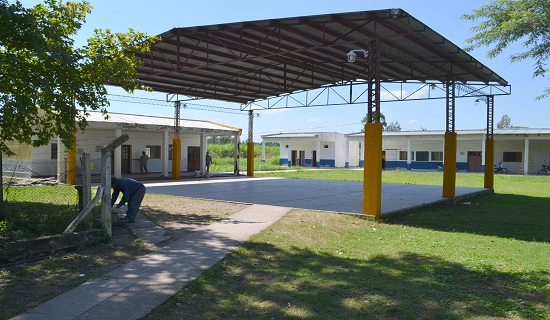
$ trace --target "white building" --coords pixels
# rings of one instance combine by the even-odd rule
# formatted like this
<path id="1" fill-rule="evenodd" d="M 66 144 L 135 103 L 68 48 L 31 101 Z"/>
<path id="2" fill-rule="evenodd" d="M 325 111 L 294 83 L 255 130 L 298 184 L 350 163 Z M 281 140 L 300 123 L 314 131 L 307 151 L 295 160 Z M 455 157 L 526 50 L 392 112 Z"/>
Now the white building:
<path id="1" fill-rule="evenodd" d="M 89 125 L 84 132 L 79 131 L 76 135 L 77 145 L 77 156 L 86 151 L 90 153 L 90 157 L 93 165 L 92 174 L 100 174 L 101 148 L 123 134 L 127 134 L 130 138 L 113 152 L 113 174 L 118 177 L 140 172 L 138 160 L 144 150 L 149 155 L 148 172 L 164 176 L 170 176 L 172 168 L 172 143 L 174 135 L 174 118 L 158 117 L 114 113 L 110 112 L 107 121 L 100 112 L 90 112 L 90 116 L 86 117 Z M 49 145 L 36 148 L 28 146 L 17 146 L 17 157 L 11 157 L 3 156 L 4 175 L 31 176 L 58 176 L 63 180 L 65 173 L 67 155 L 60 139 L 53 139 Z M 180 167 L 181 172 L 192 171 L 199 171 L 204 172 L 205 164 L 205 154 L 207 150 L 207 137 L 212 136 L 233 136 L 236 145 L 239 141 L 241 129 L 209 121 L 180 119 L 181 156 Z M 77 168 L 81 162 L 77 160 Z"/>
<path id="2" fill-rule="evenodd" d="M 535 174 L 542 168 L 542 164 L 550 162 L 550 129 L 520 128 L 512 128 L 508 129 L 496 129 L 492 132 L 495 143 L 494 160 L 497 165 L 500 161 L 511 173 L 530 174 Z M 415 131 L 411 132 L 383 132 L 383 152 L 386 168 L 427 169 L 436 169 L 437 165 L 443 162 L 444 142 L 445 131 Z M 470 172 L 484 172 L 486 130 L 457 130 L 457 151 L 456 158 L 458 169 Z M 349 141 L 362 142 L 364 138 L 364 132 L 345 135 Z M 361 159 L 357 162 L 350 161 L 350 166 L 363 166 L 363 153 L 360 151 Z"/>
<path id="3" fill-rule="evenodd" d="M 347 140 L 345 134 L 334 132 L 314 132 L 310 133 L 282 133 L 266 135 L 262 135 L 262 149 L 265 150 L 265 142 L 275 142 L 280 144 L 280 164 L 288 166 L 336 167 L 346 167 L 348 162 L 359 163 L 359 142 L 355 141 Z"/>

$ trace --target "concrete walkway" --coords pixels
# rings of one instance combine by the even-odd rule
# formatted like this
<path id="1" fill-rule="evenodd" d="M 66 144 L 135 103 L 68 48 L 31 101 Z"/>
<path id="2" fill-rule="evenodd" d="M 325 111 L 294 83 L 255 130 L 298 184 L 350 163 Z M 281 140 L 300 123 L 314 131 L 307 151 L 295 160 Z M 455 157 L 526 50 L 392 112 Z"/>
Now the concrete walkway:
<path id="1" fill-rule="evenodd" d="M 261 205 L 253 205 L 224 220 L 210 225 L 143 257 L 110 272 L 99 278 L 86 283 L 12 319 L 60 320 L 67 319 L 138 319 L 145 316 L 185 286 L 204 271 L 214 265 L 232 250 L 279 219 L 288 212 L 289 208 Z M 148 232 L 144 240 L 149 242 L 163 241 L 160 233 L 145 229 L 141 230 L 139 226 L 130 226 L 137 232 Z"/>

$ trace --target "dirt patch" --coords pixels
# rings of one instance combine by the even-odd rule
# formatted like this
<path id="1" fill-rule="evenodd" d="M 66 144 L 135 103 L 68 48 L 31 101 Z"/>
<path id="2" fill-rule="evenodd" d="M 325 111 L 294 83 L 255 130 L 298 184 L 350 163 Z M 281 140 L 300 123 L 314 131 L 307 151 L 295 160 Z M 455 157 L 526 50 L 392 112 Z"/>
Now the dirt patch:
<path id="1" fill-rule="evenodd" d="M 70 252 L 59 252 L 45 259 L 30 260 L 17 264 L 0 266 L 0 319 L 8 319 L 51 299 L 85 282 L 89 281 L 136 259 L 150 252 L 130 231 L 125 224 L 114 223 L 112 231 L 113 237 L 109 243 L 102 243 L 96 246 L 80 248 Z M 157 224 L 163 227 L 173 240 L 186 236 L 198 228 L 223 219 L 247 207 L 247 204 L 206 200 L 169 196 L 147 194 L 143 202 L 141 212 Z"/>

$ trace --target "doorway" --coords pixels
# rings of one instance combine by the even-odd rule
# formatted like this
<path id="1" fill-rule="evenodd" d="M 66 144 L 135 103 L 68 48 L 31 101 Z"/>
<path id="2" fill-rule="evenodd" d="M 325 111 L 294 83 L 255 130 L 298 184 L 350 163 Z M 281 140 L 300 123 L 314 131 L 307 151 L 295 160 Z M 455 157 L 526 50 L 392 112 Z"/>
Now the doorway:
<path id="1" fill-rule="evenodd" d="M 467 171 L 470 172 L 481 172 L 482 170 L 482 152 L 480 151 L 473 152 L 469 151 L 468 153 L 467 166 Z"/>
<path id="2" fill-rule="evenodd" d="M 316 167 L 317 165 L 316 166 L 317 161 L 317 157 L 316 150 L 315 150 L 313 151 L 312 152 L 312 167 Z"/>
<path id="3" fill-rule="evenodd" d="M 200 155 L 201 155 L 200 151 L 200 147 L 193 146 L 189 146 L 188 149 L 188 167 L 187 171 L 195 171 L 200 170 Z"/>
<path id="4" fill-rule="evenodd" d="M 131 170 L 131 160 L 132 162 L 131 155 L 131 145 L 121 145 L 121 173 L 124 174 L 132 173 Z"/>
<path id="5" fill-rule="evenodd" d="M 297 150 L 292 150 L 291 153 L 291 166 L 296 166 L 297 162 Z"/>

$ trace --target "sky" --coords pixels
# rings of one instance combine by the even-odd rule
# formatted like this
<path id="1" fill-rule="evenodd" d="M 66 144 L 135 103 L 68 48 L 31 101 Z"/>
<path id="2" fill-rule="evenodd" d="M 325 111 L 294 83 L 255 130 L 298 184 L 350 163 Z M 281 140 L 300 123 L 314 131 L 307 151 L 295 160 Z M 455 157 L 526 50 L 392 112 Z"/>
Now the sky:
<path id="1" fill-rule="evenodd" d="M 458 1 L 424 0 L 351 0 L 283 0 L 273 1 L 251 0 L 211 0 L 207 1 L 171 0 L 146 1 L 140 0 L 88 0 L 94 7 L 75 40 L 77 45 L 82 45 L 87 38 L 93 36 L 93 29 L 110 29 L 114 32 L 127 32 L 129 28 L 152 35 L 157 35 L 176 27 L 198 26 L 243 21 L 395 8 L 401 8 L 461 48 L 465 47 L 465 40 L 473 35 L 471 28 L 480 22 L 462 21 L 461 16 L 489 1 L 468 0 Z M 534 128 L 547 128 L 550 117 L 549 99 L 539 101 L 535 99 L 550 83 L 543 77 L 533 78 L 533 60 L 510 64 L 509 55 L 523 51 L 520 43 L 512 46 L 499 56 L 491 59 L 487 57 L 488 48 L 479 48 L 469 54 L 508 81 L 512 88 L 510 96 L 495 96 L 494 113 L 495 126 L 504 114 L 510 116 L 512 125 Z M 259 117 L 254 118 L 254 142 L 261 142 L 261 135 L 283 132 L 334 132 L 349 133 L 361 131 L 362 127 L 361 121 L 366 112 L 366 105 L 352 105 L 341 107 L 313 107 L 259 111 Z M 422 130 L 444 130 L 446 125 L 445 99 L 427 101 L 389 102 L 380 104 L 387 123 L 398 122 L 403 131 Z M 486 108 L 484 103 L 476 104 L 474 98 L 456 99 L 455 130 L 482 129 L 486 127 Z M 237 127 L 243 130 L 241 142 L 248 138 L 248 115 L 244 115 L 188 109 L 181 109 L 181 118 L 188 119 L 209 120 Z M 113 112 L 173 117 L 174 113 L 173 107 L 144 105 L 112 101 L 108 110 Z M 237 109 L 240 105 L 210 100 L 198 100 L 197 104 L 227 107 Z M 165 100 L 167 95 L 160 93 L 136 92 L 135 96 L 153 99 Z M 121 88 L 109 87 L 109 94 L 127 95 Z M 36 0 L 21 0 L 21 4 L 28 7 L 40 2 Z"/>

